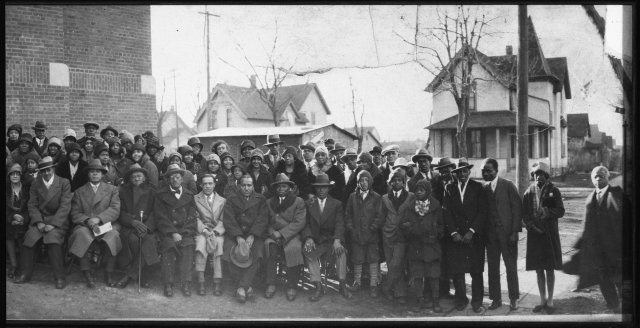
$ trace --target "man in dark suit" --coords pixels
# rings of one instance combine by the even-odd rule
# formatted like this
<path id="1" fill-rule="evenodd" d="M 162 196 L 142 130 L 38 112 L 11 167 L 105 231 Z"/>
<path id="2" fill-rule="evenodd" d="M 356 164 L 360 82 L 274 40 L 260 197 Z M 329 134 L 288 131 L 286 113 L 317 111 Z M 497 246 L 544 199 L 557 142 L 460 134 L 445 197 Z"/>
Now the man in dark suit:
<path id="1" fill-rule="evenodd" d="M 343 245 L 345 232 L 344 215 L 341 202 L 329 196 L 329 189 L 333 187 L 335 183 L 329 180 L 327 174 L 319 174 L 314 184 L 317 199 L 313 201 L 306 201 L 307 213 L 306 225 L 301 234 L 305 241 L 303 253 L 307 260 L 311 283 L 315 285 L 316 289 L 314 293 L 309 299 L 313 302 L 318 301 L 322 291 L 320 271 L 320 258 L 326 259 L 326 263 L 335 263 L 340 286 L 340 291 L 345 298 L 351 299 L 352 295 L 346 284 L 346 250 Z"/>
<path id="2" fill-rule="evenodd" d="M 170 164 L 164 176 L 164 180 L 169 182 L 157 192 L 155 202 L 156 209 L 155 214 L 157 227 L 161 237 L 160 248 L 162 269 L 161 273 L 164 286 L 164 295 L 168 297 L 173 296 L 174 271 L 177 264 L 180 269 L 180 278 L 182 285 L 183 296 L 191 296 L 190 284 L 192 280 L 192 271 L 195 247 L 195 237 L 197 233 L 197 212 L 194 198 L 195 194 L 190 190 L 182 186 L 182 180 L 187 171 L 183 170 L 176 164 Z"/>
<path id="3" fill-rule="evenodd" d="M 418 149 L 412 157 L 412 162 L 417 164 L 419 170 L 408 182 L 408 190 L 411 192 L 415 192 L 416 186 L 418 181 L 423 180 L 431 181 L 439 175 L 431 170 L 431 163 L 433 158 L 426 149 Z"/>
<path id="4" fill-rule="evenodd" d="M 389 145 L 382 150 L 381 155 L 387 159 L 385 163 L 380 165 L 379 168 L 381 169 L 383 176 L 383 181 L 387 181 L 390 174 L 393 166 L 399 154 L 399 145 Z"/>
<path id="5" fill-rule="evenodd" d="M 31 185 L 29 199 L 27 203 L 30 221 L 28 230 L 21 248 L 21 275 L 16 278 L 15 283 L 21 284 L 30 280 L 34 267 L 34 253 L 40 243 L 44 243 L 47 247 L 56 282 L 56 289 L 63 289 L 66 284 L 66 273 L 64 269 L 62 245 L 65 237 L 69 231 L 69 223 L 68 216 L 71 209 L 71 201 L 73 194 L 70 189 L 69 181 L 54 174 L 54 165 L 51 157 L 44 157 L 39 163 L 40 175 Z"/>
<path id="6" fill-rule="evenodd" d="M 489 283 L 489 295 L 492 302 L 488 309 L 493 311 L 502 305 L 500 277 L 500 259 L 501 253 L 506 269 L 506 273 L 511 310 L 517 310 L 516 303 L 520 296 L 517 269 L 517 253 L 518 233 L 522 231 L 522 202 L 518 191 L 514 183 L 509 180 L 498 177 L 498 162 L 492 158 L 487 158 L 482 163 L 482 174 L 485 181 L 484 187 L 489 203 L 488 202 L 487 238 L 486 243 Z"/>
<path id="7" fill-rule="evenodd" d="M 88 176 L 82 173 L 88 165 L 87 161 L 82 160 L 83 156 L 82 149 L 78 143 L 73 142 L 66 146 L 66 159 L 57 165 L 56 170 L 57 175 L 70 181 L 71 185 L 71 192 L 75 192 L 75 190 L 86 184 L 88 181 Z"/>
<path id="8" fill-rule="evenodd" d="M 285 143 L 279 139 L 279 135 L 267 135 L 267 142 L 263 146 L 268 147 L 269 151 L 264 157 L 264 164 L 268 166 L 270 172 L 273 173 L 278 162 L 282 157 L 279 151 L 280 145 Z"/>
<path id="9" fill-rule="evenodd" d="M 467 158 L 460 158 L 458 168 L 453 171 L 458 179 L 458 184 L 447 184 L 443 201 L 445 231 L 445 238 L 450 240 L 445 244 L 447 248 L 447 271 L 452 274 L 455 290 L 455 298 L 456 310 L 460 311 L 464 310 L 469 301 L 466 295 L 465 273 L 470 273 L 472 280 L 472 295 L 471 304 L 475 313 L 482 313 L 483 285 L 483 276 L 485 257 L 485 230 L 487 211 L 487 199 L 482 183 L 469 179 L 470 169 L 474 166 L 469 164 Z"/>
<path id="10" fill-rule="evenodd" d="M 34 130 L 35 136 L 32 141 L 33 147 L 37 154 L 41 155 L 47 149 L 48 145 L 48 139 L 45 135 L 47 126 L 44 122 L 37 121 L 35 125 L 32 129 Z"/>

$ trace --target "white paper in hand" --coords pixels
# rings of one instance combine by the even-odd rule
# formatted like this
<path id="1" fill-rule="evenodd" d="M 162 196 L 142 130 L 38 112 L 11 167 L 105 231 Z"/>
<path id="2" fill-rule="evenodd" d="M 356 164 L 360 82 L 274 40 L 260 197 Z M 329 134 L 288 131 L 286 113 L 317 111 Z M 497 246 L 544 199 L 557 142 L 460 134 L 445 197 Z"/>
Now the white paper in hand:
<path id="1" fill-rule="evenodd" d="M 112 230 L 112 224 L 109 222 L 106 223 L 100 226 L 95 226 L 93 230 L 93 232 L 96 237 L 104 234 Z"/>

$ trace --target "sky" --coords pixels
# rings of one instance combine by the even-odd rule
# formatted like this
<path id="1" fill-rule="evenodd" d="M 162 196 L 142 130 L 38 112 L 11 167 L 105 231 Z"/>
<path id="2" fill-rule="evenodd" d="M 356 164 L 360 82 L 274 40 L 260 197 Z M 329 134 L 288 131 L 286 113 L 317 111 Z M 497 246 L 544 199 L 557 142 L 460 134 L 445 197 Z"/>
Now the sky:
<path id="1" fill-rule="evenodd" d="M 352 85 L 357 116 L 364 110 L 364 125 L 376 127 L 383 141 L 426 139 L 432 106 L 431 94 L 423 91 L 433 78 L 432 74 L 413 61 L 413 47 L 401 38 L 412 40 L 415 32 L 416 5 L 255 6 L 227 6 L 207 6 L 209 12 L 220 17 L 210 17 L 210 77 L 211 88 L 220 83 L 249 87 L 247 76 L 252 74 L 252 65 L 262 75 L 261 67 L 269 63 L 268 54 L 280 66 L 302 71 L 332 68 L 324 74 L 308 74 L 302 77 L 290 75 L 282 85 L 316 83 L 332 112 L 327 121 L 342 127 L 353 127 Z M 527 6 L 546 57 L 567 57 L 573 98 L 567 101 L 567 113 L 589 113 L 591 123 L 599 123 L 599 129 L 614 137 L 620 145 L 622 138 L 622 116 L 614 113 L 613 105 L 620 101 L 621 89 L 604 53 L 604 44 L 580 5 L 547 6 Z M 204 15 L 205 5 L 192 6 L 151 6 L 152 68 L 156 83 L 157 110 L 167 110 L 176 103 L 181 118 L 189 125 L 206 96 L 206 59 Z M 518 49 L 517 28 L 517 6 L 468 6 L 472 13 L 495 19 L 491 28 L 499 34 L 482 40 L 479 50 L 488 55 L 503 55 L 507 45 L 513 45 L 514 54 Z M 436 20 L 436 6 L 423 6 L 417 8 L 421 28 L 434 26 Z M 608 22 L 607 30 L 616 32 L 614 10 L 608 10 L 609 6 L 597 6 L 598 11 Z M 419 60 L 428 66 L 430 59 L 421 53 Z M 606 40 L 608 49 L 617 47 L 615 41 Z M 450 6 L 439 6 L 439 10 L 456 9 Z"/>

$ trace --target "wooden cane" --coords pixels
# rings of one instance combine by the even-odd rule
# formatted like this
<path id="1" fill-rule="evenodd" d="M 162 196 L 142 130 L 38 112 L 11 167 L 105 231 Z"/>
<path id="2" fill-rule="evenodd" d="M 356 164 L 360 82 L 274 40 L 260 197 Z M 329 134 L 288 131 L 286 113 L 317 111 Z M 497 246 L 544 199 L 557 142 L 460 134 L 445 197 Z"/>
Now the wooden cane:
<path id="1" fill-rule="evenodd" d="M 138 286 L 138 293 L 140 293 L 141 281 L 141 277 L 142 257 L 142 236 L 139 236 L 139 267 Z M 144 213 L 144 211 L 140 211 L 140 221 L 142 224 Z"/>

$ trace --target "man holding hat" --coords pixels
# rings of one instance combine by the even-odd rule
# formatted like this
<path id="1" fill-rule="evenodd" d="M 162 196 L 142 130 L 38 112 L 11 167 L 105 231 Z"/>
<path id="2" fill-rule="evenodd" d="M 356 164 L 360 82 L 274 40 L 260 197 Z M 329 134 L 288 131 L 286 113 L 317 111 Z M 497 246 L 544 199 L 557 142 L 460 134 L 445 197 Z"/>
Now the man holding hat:
<path id="1" fill-rule="evenodd" d="M 267 135 L 267 143 L 263 145 L 269 149 L 269 153 L 264 157 L 264 162 L 268 167 L 270 172 L 274 172 L 275 166 L 281 158 L 281 154 L 279 152 L 280 145 L 285 143 L 281 141 L 279 135 Z"/>
<path id="2" fill-rule="evenodd" d="M 314 143 L 310 142 L 306 143 L 308 144 L 300 145 L 299 148 L 302 152 L 303 158 L 303 162 L 308 172 L 315 163 L 315 160 L 314 155 L 316 147 Z"/>
<path id="3" fill-rule="evenodd" d="M 75 190 L 86 184 L 88 181 L 88 176 L 82 173 L 89 164 L 82 159 L 83 155 L 82 150 L 79 144 L 74 142 L 66 146 L 67 153 L 65 158 L 56 168 L 56 173 L 57 175 L 70 181 L 71 185 L 71 192 L 75 192 Z"/>
<path id="4" fill-rule="evenodd" d="M 458 184 L 447 184 L 443 201 L 443 212 L 445 228 L 445 238 L 447 242 L 447 271 L 452 274 L 455 290 L 455 298 L 456 310 L 460 311 L 464 310 L 469 301 L 466 295 L 465 278 L 465 273 L 470 273 L 472 280 L 472 295 L 471 304 L 475 313 L 481 312 L 484 287 L 483 282 L 483 276 L 485 257 L 485 228 L 488 210 L 488 200 L 482 184 L 469 178 L 472 166 L 466 158 L 460 158 L 458 166 L 453 172 L 457 175 Z"/>
<path id="5" fill-rule="evenodd" d="M 40 171 L 39 177 L 31 184 L 27 206 L 29 214 L 29 227 L 21 247 L 21 275 L 16 278 L 15 282 L 19 284 L 27 282 L 31 279 L 34 267 L 34 254 L 41 242 L 46 245 L 55 278 L 57 290 L 66 286 L 66 273 L 64 269 L 62 245 L 70 227 L 68 218 L 71 207 L 71 200 L 73 195 L 69 181 L 54 174 L 54 163 L 50 157 L 45 157 L 39 161 L 38 167 Z"/>
<path id="6" fill-rule="evenodd" d="M 380 166 L 380 168 L 383 174 L 383 181 L 387 181 L 390 174 L 392 170 L 392 167 L 398 157 L 400 149 L 398 145 L 389 145 L 382 150 L 381 155 L 386 158 L 386 162 Z"/>
<path id="7" fill-rule="evenodd" d="M 82 146 L 83 146 L 85 141 L 89 138 L 96 138 L 95 134 L 98 129 L 99 129 L 99 125 L 97 123 L 93 122 L 88 122 L 83 125 L 83 126 L 85 130 L 85 136 L 81 138 L 76 142 Z"/>
<path id="8" fill-rule="evenodd" d="M 46 123 L 37 120 L 35 126 L 31 128 L 34 130 L 35 136 L 32 141 L 34 150 L 39 154 L 43 154 L 47 148 L 48 143 L 48 139 L 45 135 L 47 127 Z"/>
<path id="9" fill-rule="evenodd" d="M 199 215 L 197 223 L 197 234 L 195 238 L 195 253 L 196 273 L 198 281 L 197 291 L 198 295 L 204 296 L 206 292 L 205 283 L 205 271 L 208 255 L 213 256 L 213 267 L 214 295 L 218 296 L 222 295 L 222 266 L 221 257 L 223 254 L 224 236 L 225 230 L 222 216 L 226 200 L 214 192 L 215 184 L 215 179 L 211 174 L 206 174 L 201 178 L 202 186 L 202 191 L 195 196 L 195 204 Z"/>
<path id="10" fill-rule="evenodd" d="M 292 189 L 296 185 L 283 173 L 276 175 L 276 181 L 270 185 L 275 191 L 276 195 L 267 201 L 269 213 L 269 222 L 265 244 L 267 260 L 266 265 L 266 279 L 267 289 L 265 293 L 265 298 L 272 298 L 277 288 L 275 287 L 277 273 L 278 257 L 284 258 L 286 263 L 286 289 L 287 299 L 292 302 L 295 298 L 300 275 L 304 259 L 302 255 L 302 242 L 299 234 L 306 224 L 306 208 L 303 200 L 293 194 Z"/>
<path id="11" fill-rule="evenodd" d="M 118 221 L 123 227 L 121 238 L 123 248 L 118 254 L 117 259 L 120 267 L 125 268 L 126 274 L 115 286 L 119 288 L 125 288 L 131 282 L 141 279 L 141 285 L 149 288 L 148 273 L 148 268 L 160 262 L 157 247 L 157 242 L 155 234 L 156 228 L 156 222 L 154 213 L 155 209 L 154 205 L 156 193 L 155 188 L 148 184 L 149 172 L 138 164 L 132 164 L 125 179 L 126 183 L 119 188 L 119 196 L 121 203 L 120 213 Z M 138 275 L 142 269 L 143 277 Z"/>
<path id="12" fill-rule="evenodd" d="M 198 215 L 194 199 L 195 193 L 182 185 L 183 179 L 187 171 L 183 169 L 177 164 L 170 164 L 163 180 L 168 183 L 157 192 L 155 200 L 155 214 L 157 226 L 161 239 L 160 248 L 162 267 L 161 271 L 164 288 L 164 295 L 168 297 L 173 296 L 174 273 L 176 265 L 180 268 L 180 280 L 182 284 L 182 291 L 184 296 L 191 296 L 190 284 L 192 280 L 192 265 L 194 256 L 195 244 L 194 238 L 197 234 L 197 221 Z"/>
<path id="13" fill-rule="evenodd" d="M 240 147 L 241 151 L 242 157 L 239 161 L 240 162 L 245 163 L 247 166 L 251 164 L 251 155 L 253 151 L 256 147 L 254 142 L 250 140 L 243 140 Z"/>
<path id="14" fill-rule="evenodd" d="M 376 166 L 380 167 L 382 164 L 382 154 L 381 156 L 382 148 L 379 146 L 374 146 L 372 150 L 368 151 L 370 152 L 368 153 L 372 155 L 373 162 Z"/>
<path id="15" fill-rule="evenodd" d="M 242 303 L 246 302 L 247 298 L 253 295 L 252 284 L 260 265 L 260 260 L 263 256 L 264 242 L 262 238 L 266 233 L 267 229 L 269 212 L 266 198 L 254 190 L 253 181 L 249 175 L 245 174 L 240 178 L 240 192 L 230 194 L 226 201 L 224 209 L 223 222 L 226 231 L 225 236 L 223 260 L 228 262 L 229 273 L 237 282 L 236 298 Z"/>
<path id="16" fill-rule="evenodd" d="M 308 269 L 311 283 L 316 287 L 314 294 L 310 298 L 311 302 L 318 301 L 323 290 L 320 272 L 320 258 L 328 264 L 335 263 L 340 286 L 340 292 L 346 299 L 351 299 L 352 295 L 346 284 L 346 275 L 347 267 L 346 250 L 343 244 L 345 240 L 344 236 L 345 230 L 343 209 L 340 201 L 333 198 L 329 195 L 329 190 L 336 185 L 326 174 L 319 174 L 316 180 L 312 185 L 315 189 L 316 199 L 306 201 L 306 223 L 301 235 L 305 241 L 303 253 L 307 260 Z"/>
<path id="17" fill-rule="evenodd" d="M 408 181 L 409 191 L 414 192 L 418 181 L 423 180 L 431 181 L 436 178 L 439 174 L 432 171 L 431 168 L 431 163 L 433 158 L 426 149 L 422 148 L 417 150 L 415 154 L 411 158 L 412 162 L 417 164 L 419 171 Z"/>
<path id="18" fill-rule="evenodd" d="M 101 251 L 106 262 L 105 279 L 107 286 L 114 287 L 116 283 L 113 279 L 113 272 L 115 268 L 116 258 L 122 247 L 119 231 L 120 226 L 117 222 L 120 212 L 120 206 L 119 189 L 115 186 L 103 182 L 102 177 L 107 171 L 98 159 L 93 159 L 82 173 L 88 174 L 89 182 L 74 192 L 71 210 L 71 217 L 75 227 L 73 232 L 68 241 L 70 252 L 80 258 L 81 271 L 83 272 L 89 288 L 96 287 L 90 268 L 90 255 L 88 250 L 92 243 L 102 243 Z M 98 227 L 111 222 L 113 229 L 99 236 L 95 235 Z"/>

